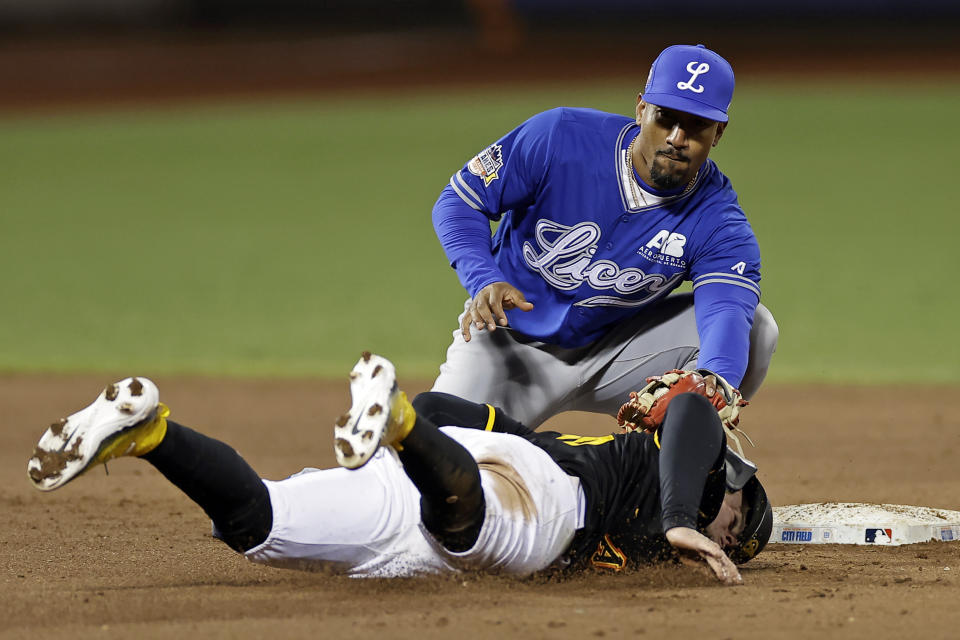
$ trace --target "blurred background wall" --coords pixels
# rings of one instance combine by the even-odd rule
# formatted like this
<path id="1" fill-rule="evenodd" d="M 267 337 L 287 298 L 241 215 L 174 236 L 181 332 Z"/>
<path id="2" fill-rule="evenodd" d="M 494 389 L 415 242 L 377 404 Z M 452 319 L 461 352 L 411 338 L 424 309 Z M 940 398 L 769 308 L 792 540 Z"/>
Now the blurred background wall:
<path id="1" fill-rule="evenodd" d="M 335 87 L 402 87 L 429 84 L 548 80 L 587 74 L 591 77 L 643 76 L 650 59 L 665 43 L 704 41 L 730 58 L 739 73 L 797 71 L 879 74 L 955 70 L 960 3 L 952 0 L 813 0 L 775 3 L 759 0 L 663 2 L 619 0 L 386 0 L 0 0 L 0 108 L 206 94 L 323 90 Z"/>
<path id="2" fill-rule="evenodd" d="M 957 3 L 950 0 L 811 0 L 775 3 L 763 0 L 731 0 L 721 3 L 710 0 L 688 0 L 682 3 L 660 3 L 638 0 L 491 0 L 484 2 L 447 2 L 439 0 L 5 0 L 0 5 L 0 16 L 8 26 L 18 28 L 57 25 L 139 25 L 161 21 L 169 25 L 221 25 L 251 23 L 302 26 L 305 21 L 326 25 L 396 26 L 406 24 L 454 24 L 467 13 L 486 10 L 480 5 L 500 7 L 532 21 L 582 24 L 583 19 L 605 20 L 635 17 L 668 18 L 683 14 L 709 19 L 763 20 L 772 18 L 817 19 L 844 16 L 872 19 L 901 19 L 906 16 L 958 16 Z"/>

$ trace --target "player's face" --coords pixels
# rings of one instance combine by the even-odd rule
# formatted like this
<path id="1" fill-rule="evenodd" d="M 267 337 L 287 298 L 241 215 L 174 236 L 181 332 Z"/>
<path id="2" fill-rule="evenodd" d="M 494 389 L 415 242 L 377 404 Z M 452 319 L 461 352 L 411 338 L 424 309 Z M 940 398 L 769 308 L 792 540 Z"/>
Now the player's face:
<path id="1" fill-rule="evenodd" d="M 667 190 L 679 188 L 692 180 L 709 155 L 710 149 L 718 144 L 726 124 L 684 112 L 646 103 L 638 96 L 637 113 L 637 123 L 642 127 L 634 147 L 633 158 L 634 166 L 641 178 L 648 184 L 658 189 Z"/>
<path id="2" fill-rule="evenodd" d="M 718 515 L 706 528 L 706 535 L 723 548 L 735 546 L 737 536 L 742 532 L 745 525 L 742 510 L 742 490 L 734 493 L 726 493 Z"/>

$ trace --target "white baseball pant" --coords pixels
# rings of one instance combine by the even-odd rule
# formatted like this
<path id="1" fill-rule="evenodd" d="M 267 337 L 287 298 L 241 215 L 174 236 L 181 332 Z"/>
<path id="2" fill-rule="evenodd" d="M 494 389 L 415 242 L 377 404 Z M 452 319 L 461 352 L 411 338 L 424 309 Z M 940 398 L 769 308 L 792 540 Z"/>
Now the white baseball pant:
<path id="1" fill-rule="evenodd" d="M 421 524 L 418 491 L 406 475 L 394 450 L 384 447 L 361 469 L 307 469 L 282 481 L 266 481 L 273 509 L 273 525 L 267 540 L 244 554 L 253 562 L 274 566 L 310 570 L 326 570 L 361 577 L 397 577 L 465 570 L 483 570 L 523 576 L 550 566 L 568 547 L 577 528 L 583 526 L 584 498 L 579 479 L 567 475 L 542 449 L 517 436 L 456 427 L 443 427 L 442 431 L 462 444 L 478 462 L 486 507 L 485 519 L 474 548 L 462 553 L 451 553 L 439 545 Z"/>

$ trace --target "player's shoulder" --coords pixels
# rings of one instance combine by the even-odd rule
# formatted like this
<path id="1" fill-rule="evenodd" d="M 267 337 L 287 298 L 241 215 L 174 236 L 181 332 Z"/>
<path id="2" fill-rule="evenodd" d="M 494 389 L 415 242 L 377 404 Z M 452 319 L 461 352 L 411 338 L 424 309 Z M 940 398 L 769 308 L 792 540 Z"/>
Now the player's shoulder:
<path id="1" fill-rule="evenodd" d="M 719 250 L 725 252 L 732 247 L 750 247 L 749 253 L 759 258 L 759 246 L 753 229 L 728 179 L 711 159 L 705 166 L 710 172 L 705 178 L 703 193 L 697 206 L 698 216 L 693 230 L 694 244 L 701 247 L 705 252 L 693 251 L 692 255 L 702 258 L 712 254 Z"/>
<path id="2" fill-rule="evenodd" d="M 574 122 L 586 125 L 604 125 L 612 122 L 619 128 L 626 124 L 633 122 L 633 119 L 624 115 L 607 112 L 591 108 L 575 107 L 561 107 L 557 109 L 560 113 L 560 117 L 565 121 L 570 122 Z"/>
<path id="3" fill-rule="evenodd" d="M 606 112 L 591 108 L 573 107 L 564 106 L 555 108 L 536 114 L 527 121 L 528 126 L 545 129 L 562 129 L 566 131 L 577 133 L 588 132 L 602 132 L 608 130 L 618 132 L 625 126 L 633 122 L 631 118 L 623 115 Z"/>
<path id="4" fill-rule="evenodd" d="M 724 174 L 713 160 L 707 159 L 701 171 L 702 184 L 699 189 L 701 198 L 698 207 L 704 214 L 706 218 L 717 224 L 733 224 L 747 221 L 746 215 L 739 202 L 738 196 L 729 178 Z"/>

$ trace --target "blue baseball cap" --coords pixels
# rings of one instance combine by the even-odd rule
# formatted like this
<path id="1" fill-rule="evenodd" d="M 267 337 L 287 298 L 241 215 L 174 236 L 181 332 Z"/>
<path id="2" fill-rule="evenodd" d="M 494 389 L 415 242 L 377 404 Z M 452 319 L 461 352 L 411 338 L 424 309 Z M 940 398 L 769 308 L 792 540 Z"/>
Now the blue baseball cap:
<path id="1" fill-rule="evenodd" d="M 696 115 L 710 120 L 728 122 L 727 111 L 731 102 L 735 83 L 732 67 L 725 59 L 702 44 L 695 45 L 675 45 L 665 48 L 652 64 L 642 97 L 647 103 Z"/>

